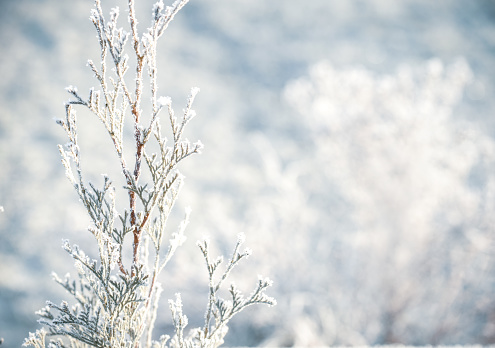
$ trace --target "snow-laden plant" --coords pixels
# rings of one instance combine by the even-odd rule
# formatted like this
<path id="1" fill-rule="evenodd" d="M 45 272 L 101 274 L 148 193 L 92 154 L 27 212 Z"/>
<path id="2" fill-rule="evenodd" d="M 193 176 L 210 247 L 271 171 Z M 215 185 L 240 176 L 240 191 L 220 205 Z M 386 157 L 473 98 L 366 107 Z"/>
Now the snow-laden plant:
<path id="1" fill-rule="evenodd" d="M 201 142 L 191 143 L 183 137 L 185 127 L 195 115 L 192 105 L 199 88 L 192 88 L 183 113 L 179 118 L 175 116 L 170 97 L 157 96 L 157 66 L 156 62 L 157 42 L 177 13 L 189 0 L 178 0 L 166 8 L 161 0 L 153 6 L 151 26 L 142 35 L 138 34 L 134 0 L 128 0 L 129 33 L 117 26 L 119 8 L 113 8 L 107 21 L 104 17 L 100 0 L 96 0 L 90 18 L 96 29 L 101 51 L 101 58 L 99 66 L 89 59 L 88 64 L 99 82 L 99 89 L 90 88 L 88 99 L 83 98 L 74 86 L 67 87 L 72 98 L 65 105 L 66 119 L 56 121 L 65 131 L 69 140 L 65 146 L 58 145 L 66 174 L 87 211 L 92 225 L 87 229 L 96 239 L 99 259 L 91 259 L 79 246 L 63 241 L 63 247 L 74 259 L 78 274 L 75 280 L 68 275 L 63 279 L 54 274 L 55 280 L 71 294 L 76 302 L 72 305 L 65 301 L 58 305 L 50 302 L 39 312 L 42 329 L 30 334 L 25 341 L 24 346 L 46 347 L 216 347 L 222 344 L 229 320 L 244 308 L 253 304 L 275 305 L 275 300 L 264 293 L 272 281 L 261 277 L 253 292 L 246 298 L 232 282 L 227 291 L 227 300 L 218 294 L 233 268 L 251 253 L 249 249 L 240 251 L 245 238 L 240 234 L 232 255 L 223 271 L 218 270 L 224 258 L 211 259 L 208 240 L 199 241 L 198 245 L 206 263 L 209 280 L 209 290 L 204 326 L 191 330 L 186 336 L 187 317 L 183 314 L 180 293 L 169 303 L 175 332 L 172 337 L 163 334 L 157 341 L 153 333 L 162 288 L 157 277 L 185 239 L 184 231 L 188 223 L 190 209 L 186 209 L 185 217 L 175 233 L 167 235 L 165 227 L 184 180 L 177 167 L 181 161 L 192 154 L 199 153 L 203 146 Z M 123 191 L 128 195 L 129 206 L 119 212 L 116 204 L 118 192 L 106 174 L 100 188 L 84 179 L 78 136 L 75 106 L 87 107 L 102 122 L 115 148 L 126 184 Z M 134 161 L 132 167 L 124 151 L 124 123 L 130 115 L 133 127 Z M 133 87 L 124 78 L 130 67 L 129 57 L 125 52 L 129 42 L 136 62 Z M 145 73 L 149 76 L 150 114 L 142 112 Z M 168 140 L 162 133 L 159 115 L 163 111 L 168 114 L 172 137 Z M 130 238 L 132 242 L 131 260 L 126 260 L 123 253 L 124 241 Z M 151 181 L 142 183 L 143 170 L 147 170 Z M 150 153 L 149 145 L 154 143 L 159 153 Z"/>
<path id="2" fill-rule="evenodd" d="M 305 238 L 317 241 L 316 246 L 290 253 L 304 255 L 311 249 L 311 259 L 305 262 L 324 265 L 308 275 L 313 289 L 320 289 L 312 302 L 302 295 L 300 301 L 307 306 L 293 307 L 291 314 L 277 312 L 290 320 L 283 321 L 287 333 L 295 332 L 294 345 L 309 345 L 308 338 L 313 337 L 319 345 L 414 344 L 464 344 L 493 341 L 495 330 L 491 320 L 494 306 L 493 293 L 493 219 L 495 187 L 495 141 L 469 119 L 461 118 L 457 106 L 470 91 L 476 79 L 466 61 L 461 59 L 447 65 L 438 59 L 431 59 L 418 66 L 403 65 L 394 73 L 383 75 L 361 67 L 337 68 L 327 61 L 312 66 L 308 75 L 289 82 L 283 95 L 298 117 L 305 120 L 312 144 L 310 163 L 303 161 L 301 185 L 308 188 L 307 196 L 318 197 L 306 200 L 318 213 L 318 224 Z M 259 230 L 277 231 L 273 223 L 267 227 L 253 226 Z M 299 284 L 290 294 L 304 288 L 305 284 Z M 307 320 L 305 332 L 301 323 L 300 317 Z M 304 168 L 315 168 L 319 171 L 303 172 Z M 332 275 L 322 279 L 321 274 Z M 277 346 L 277 340 L 268 343 Z"/>

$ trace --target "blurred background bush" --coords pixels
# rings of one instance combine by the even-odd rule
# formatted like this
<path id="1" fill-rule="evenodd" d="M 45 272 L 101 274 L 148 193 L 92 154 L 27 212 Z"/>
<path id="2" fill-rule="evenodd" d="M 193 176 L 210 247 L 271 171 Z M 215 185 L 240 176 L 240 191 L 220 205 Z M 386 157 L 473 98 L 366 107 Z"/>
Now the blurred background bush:
<path id="1" fill-rule="evenodd" d="M 198 117 L 189 127 L 189 139 L 203 141 L 206 150 L 182 169 L 187 179 L 179 201 L 178 217 L 188 204 L 193 210 L 187 233 L 190 237 L 162 278 L 169 299 L 180 290 L 192 327 L 201 321 L 206 301 L 206 274 L 195 240 L 208 233 L 220 251 L 227 252 L 241 230 L 255 253 L 239 273 L 238 285 L 251 284 L 257 272 L 271 277 L 276 282 L 271 292 L 280 304 L 274 308 L 251 308 L 233 321 L 226 345 L 292 346 L 388 344 L 495 344 L 495 247 L 494 232 L 495 192 L 495 118 L 493 114 L 495 87 L 495 5 L 494 1 L 427 0 L 313 1 L 211 0 L 190 2 L 175 19 L 160 45 L 160 95 L 171 95 L 178 110 L 182 106 L 191 86 L 202 87 L 196 102 Z M 85 230 L 89 222 L 65 176 L 55 145 L 66 140 L 51 118 L 64 116 L 65 86 L 76 85 L 81 93 L 96 84 L 85 61 L 98 58 L 98 46 L 89 16 L 91 0 L 0 0 L 0 203 L 6 211 L 0 214 L 0 333 L 7 347 L 18 347 L 29 331 L 37 328 L 35 312 L 48 298 L 58 303 L 64 296 L 49 274 L 73 271 L 70 258 L 60 247 L 62 237 L 91 249 L 92 241 Z M 98 120 L 80 113 L 82 154 L 90 179 L 98 183 L 106 172 L 119 184 L 118 162 Z M 152 0 L 139 2 L 140 29 L 146 28 Z M 168 331 L 171 323 L 165 300 L 159 327 Z M 125 9 L 125 1 L 107 1 L 107 10 L 117 5 Z"/>

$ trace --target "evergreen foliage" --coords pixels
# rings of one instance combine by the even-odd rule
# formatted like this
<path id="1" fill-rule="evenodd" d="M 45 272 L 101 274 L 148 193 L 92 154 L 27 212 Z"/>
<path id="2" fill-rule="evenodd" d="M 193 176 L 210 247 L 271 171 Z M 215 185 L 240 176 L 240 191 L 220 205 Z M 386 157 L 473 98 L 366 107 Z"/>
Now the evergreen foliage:
<path id="1" fill-rule="evenodd" d="M 64 279 L 54 274 L 54 279 L 76 300 L 73 306 L 64 300 L 60 305 L 50 302 L 37 313 L 44 328 L 30 334 L 23 345 L 38 347 L 215 347 L 222 345 L 229 320 L 244 308 L 253 304 L 275 305 L 275 300 L 264 293 L 271 281 L 261 277 L 253 292 L 245 298 L 233 283 L 229 287 L 230 300 L 222 299 L 218 293 L 234 267 L 250 254 L 250 250 L 239 251 L 245 239 L 241 234 L 225 270 L 218 279 L 213 278 L 223 261 L 222 256 L 212 261 L 207 240 L 199 241 L 198 245 L 206 262 L 209 279 L 209 293 L 204 326 L 184 334 L 188 321 L 183 313 L 180 294 L 169 302 L 175 332 L 172 336 L 162 335 L 158 340 L 154 339 L 153 330 L 162 288 L 157 278 L 177 249 L 185 240 L 184 232 L 189 220 L 190 209 L 186 209 L 185 217 L 175 233 L 168 236 L 166 230 L 167 222 L 183 182 L 178 166 L 181 161 L 193 154 L 200 153 L 203 146 L 200 141 L 191 144 L 183 135 L 187 124 L 195 115 L 192 105 L 200 88 L 192 88 L 182 116 L 176 117 L 170 97 L 158 97 L 156 55 L 157 41 L 174 17 L 189 0 L 178 0 L 166 8 L 161 0 L 153 6 L 151 27 L 143 34 L 139 36 L 133 0 L 128 0 L 130 32 L 118 27 L 119 8 L 111 9 L 109 21 L 104 18 L 100 0 L 96 0 L 90 18 L 96 29 L 101 51 L 101 59 L 98 67 L 91 59 L 87 62 L 99 83 L 99 89 L 90 88 L 88 99 L 83 98 L 73 85 L 66 88 L 72 98 L 65 104 L 66 118 L 57 122 L 65 131 L 69 141 L 59 148 L 67 176 L 87 211 L 91 224 L 88 230 L 96 239 L 99 259 L 92 259 L 78 246 L 64 239 L 63 248 L 74 260 L 78 275 L 76 280 L 67 275 Z M 121 212 L 117 211 L 116 201 L 117 191 L 106 174 L 101 188 L 84 180 L 77 127 L 76 106 L 86 107 L 102 122 L 115 148 L 126 184 L 123 188 L 129 199 L 129 206 Z M 130 113 L 133 127 L 135 161 L 131 168 L 124 151 L 124 123 Z M 145 122 L 142 108 L 145 72 L 149 76 L 151 102 L 149 119 Z M 136 60 L 133 88 L 127 83 L 125 77 L 130 68 L 129 57 L 125 52 L 129 42 Z M 171 128 L 172 139 L 167 139 L 162 132 L 159 115 L 163 110 L 167 113 Z M 132 259 L 128 268 L 123 259 L 123 244 L 128 238 L 132 238 Z M 152 181 L 143 183 L 140 179 L 143 170 L 148 170 Z M 148 146 L 152 142 L 159 152 L 150 154 Z"/>

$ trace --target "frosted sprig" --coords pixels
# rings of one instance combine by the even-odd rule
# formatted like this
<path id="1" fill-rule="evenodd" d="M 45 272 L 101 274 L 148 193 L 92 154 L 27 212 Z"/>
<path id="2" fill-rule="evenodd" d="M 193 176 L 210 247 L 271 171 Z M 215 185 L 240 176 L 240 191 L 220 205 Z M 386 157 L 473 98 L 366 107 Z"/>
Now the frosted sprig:
<path id="1" fill-rule="evenodd" d="M 95 251 L 86 253 L 76 244 L 63 240 L 62 247 L 73 259 L 77 272 L 75 276 L 60 277 L 53 273 L 53 277 L 72 297 L 75 305 L 63 300 L 59 304 L 49 301 L 37 314 L 41 317 L 40 322 L 45 328 L 29 335 L 24 344 L 39 348 L 70 347 L 74 348 L 93 347 L 165 348 L 216 347 L 222 343 L 231 317 L 247 305 L 270 302 L 264 293 L 268 283 L 260 283 L 253 296 L 245 301 L 240 291 L 232 290 L 232 300 L 224 301 L 217 296 L 220 287 L 236 264 L 250 254 L 250 250 L 238 251 L 245 238 L 239 238 L 232 256 L 220 278 L 214 281 L 214 274 L 223 263 L 223 256 L 210 263 L 207 241 L 199 244 L 208 266 L 209 280 L 209 296 L 205 327 L 191 330 L 188 335 L 183 334 L 188 322 L 183 310 L 180 295 L 169 302 L 175 331 L 173 337 L 162 335 L 158 341 L 153 340 L 160 296 L 163 290 L 157 278 L 177 250 L 186 240 L 185 232 L 191 212 L 189 207 L 185 209 L 185 215 L 174 233 L 167 232 L 167 222 L 185 179 L 179 169 L 180 163 L 193 154 L 199 153 L 204 146 L 200 141 L 192 142 L 185 137 L 186 125 L 197 115 L 192 106 L 200 89 L 195 86 L 191 89 L 181 114 L 176 115 L 170 97 L 158 97 L 157 41 L 174 17 L 189 0 L 177 0 L 170 6 L 165 6 L 162 0 L 155 3 L 152 10 L 151 26 L 140 35 L 135 10 L 135 0 L 127 0 L 129 30 L 119 27 L 119 7 L 112 8 L 106 20 L 100 0 L 96 0 L 90 18 L 95 28 L 101 52 L 99 61 L 88 60 L 87 64 L 97 82 L 97 87 L 90 88 L 87 98 L 71 85 L 66 88 L 71 98 L 65 103 L 65 118 L 55 120 L 67 136 L 66 145 L 58 145 L 66 175 L 83 205 L 89 219 L 88 231 L 96 241 Z M 124 196 L 120 194 L 108 175 L 102 174 L 102 184 L 95 184 L 86 180 L 78 137 L 77 108 L 85 108 L 101 121 L 115 149 L 124 181 Z M 124 150 L 124 124 L 128 122 L 132 123 L 134 152 L 130 161 Z M 170 140 L 163 135 L 160 113 L 165 113 L 170 123 Z M 130 259 L 125 259 L 123 249 L 131 242 Z M 144 107 L 143 92 L 151 95 L 148 107 Z M 117 207 L 117 203 L 127 200 L 127 208 Z M 153 142 L 156 153 L 147 152 Z M 133 71 L 135 75 L 129 79 L 128 72 Z M 144 80 L 149 81 L 149 88 L 143 84 Z M 134 58 L 129 60 L 128 50 Z M 148 115 L 142 110 L 150 110 Z"/>
<path id="2" fill-rule="evenodd" d="M 258 285 L 249 297 L 245 298 L 240 290 L 236 287 L 235 283 L 231 283 L 229 291 L 231 296 L 231 300 L 226 300 L 217 295 L 224 281 L 226 281 L 232 270 L 243 258 L 247 258 L 251 253 L 250 249 L 246 249 L 242 252 L 238 252 L 245 240 L 244 234 L 240 233 L 232 255 L 224 271 L 219 280 L 215 280 L 215 275 L 217 270 L 224 260 L 222 256 L 216 258 L 215 261 L 211 261 L 209 249 L 209 243 L 207 239 L 202 240 L 197 243 L 204 257 L 206 263 L 209 276 L 209 299 L 207 309 L 205 313 L 205 323 L 202 329 L 203 339 L 210 344 L 214 343 L 221 344 L 226 333 L 226 329 L 227 324 L 233 316 L 249 306 L 255 304 L 267 304 L 271 306 L 276 304 L 275 300 L 265 294 L 265 290 L 273 283 L 267 278 L 259 278 Z"/>

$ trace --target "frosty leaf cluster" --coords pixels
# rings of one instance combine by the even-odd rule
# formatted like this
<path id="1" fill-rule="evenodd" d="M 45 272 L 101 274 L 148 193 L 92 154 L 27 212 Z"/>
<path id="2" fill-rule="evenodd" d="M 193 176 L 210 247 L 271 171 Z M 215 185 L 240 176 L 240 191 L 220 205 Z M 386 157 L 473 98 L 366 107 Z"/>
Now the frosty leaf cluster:
<path id="1" fill-rule="evenodd" d="M 105 19 L 100 0 L 96 0 L 90 18 L 96 30 L 101 52 L 99 64 L 89 60 L 88 64 L 98 83 L 98 87 L 90 89 L 87 97 L 83 97 L 73 85 L 66 88 L 71 97 L 65 104 L 65 119 L 56 121 L 66 133 L 69 142 L 59 148 L 66 175 L 86 209 L 90 222 L 88 229 L 96 241 L 97 257 L 93 258 L 77 245 L 64 240 L 63 249 L 74 259 L 77 277 L 54 275 L 54 279 L 72 296 L 72 304 L 65 300 L 58 304 L 48 301 L 46 307 L 37 312 L 43 328 L 29 335 L 25 342 L 26 346 L 47 347 L 217 347 L 223 342 L 229 320 L 244 308 L 253 304 L 275 305 L 275 300 L 264 294 L 272 281 L 261 277 L 253 292 L 246 298 L 233 283 L 229 289 L 230 299 L 222 299 L 219 292 L 234 267 L 251 253 L 248 249 L 238 252 L 245 239 L 240 237 L 223 273 L 216 279 L 223 257 L 211 262 L 208 241 L 198 243 L 206 263 L 209 280 L 209 290 L 204 326 L 184 334 L 188 321 L 182 310 L 182 302 L 180 294 L 168 302 L 175 331 L 172 336 L 162 335 L 157 341 L 153 331 L 159 307 L 159 300 L 163 289 L 158 280 L 159 275 L 185 239 L 185 231 L 191 211 L 187 208 L 183 220 L 172 234 L 168 230 L 167 222 L 183 183 L 183 177 L 178 168 L 179 163 L 193 154 L 200 153 L 203 146 L 200 141 L 192 143 L 183 137 L 186 127 L 196 114 L 192 107 L 200 88 L 192 88 L 182 114 L 178 117 L 173 110 L 171 97 L 157 95 L 158 68 L 156 61 L 157 42 L 175 16 L 189 0 L 178 0 L 168 7 L 160 0 L 152 7 L 151 26 L 141 35 L 138 31 L 134 0 L 128 0 L 128 18 L 130 32 L 118 26 L 119 8 L 111 9 L 109 19 Z M 112 142 L 125 183 L 122 191 L 128 198 L 128 207 L 119 211 L 116 204 L 118 192 L 108 175 L 103 174 L 103 184 L 97 185 L 85 180 L 77 129 L 78 121 L 76 109 L 81 107 L 87 109 L 100 120 Z M 124 149 L 125 124 L 132 125 L 134 147 L 130 150 Z M 170 125 L 170 140 L 163 135 L 159 116 L 165 113 Z M 124 259 L 124 244 L 130 238 L 132 242 L 131 260 Z M 130 85 L 124 77 L 134 68 L 134 85 Z M 150 181 L 144 182 L 141 177 L 144 170 L 149 174 Z M 143 112 L 143 105 L 149 99 L 149 113 Z M 148 152 L 151 142 L 158 151 L 154 153 Z M 134 55 L 135 64 L 131 64 L 127 51 Z M 143 83 L 146 74 L 149 87 Z M 133 156 L 129 161 L 129 151 Z"/>

